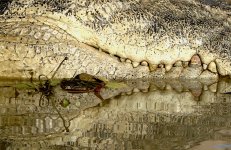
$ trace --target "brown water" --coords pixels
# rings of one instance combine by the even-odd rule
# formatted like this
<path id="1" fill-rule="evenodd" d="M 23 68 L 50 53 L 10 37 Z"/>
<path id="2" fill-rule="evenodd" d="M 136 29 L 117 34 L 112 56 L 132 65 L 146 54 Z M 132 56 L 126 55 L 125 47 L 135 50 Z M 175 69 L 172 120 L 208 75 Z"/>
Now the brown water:
<path id="1" fill-rule="evenodd" d="M 223 80 L 218 82 L 212 81 L 127 81 L 128 86 L 120 89 L 105 89 L 101 92 L 102 96 L 106 100 L 102 102 L 92 93 L 76 94 L 71 94 L 61 90 L 59 86 L 55 87 L 51 97 L 41 96 L 42 92 L 37 92 L 33 89 L 18 87 L 22 82 L 14 81 L 0 81 L 0 150 L 22 149 L 23 150 L 51 149 L 55 150 L 90 149 L 147 150 L 183 150 L 187 149 L 192 150 L 226 150 L 231 149 L 231 94 L 222 94 L 231 90 L 231 81 Z M 71 103 L 65 108 L 59 104 L 64 101 L 68 101 Z"/>

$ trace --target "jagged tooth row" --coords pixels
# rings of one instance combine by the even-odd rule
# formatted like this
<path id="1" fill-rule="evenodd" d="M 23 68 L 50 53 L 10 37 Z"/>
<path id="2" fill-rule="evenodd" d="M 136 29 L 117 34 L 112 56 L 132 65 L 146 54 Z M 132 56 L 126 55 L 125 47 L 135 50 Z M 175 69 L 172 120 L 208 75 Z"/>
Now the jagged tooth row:
<path id="1" fill-rule="evenodd" d="M 203 68 L 203 70 L 208 70 L 213 73 L 219 73 L 219 71 L 216 63 L 214 62 L 216 61 L 211 61 L 209 64 L 203 63 L 199 55 L 195 54 L 196 55 L 193 55 L 190 61 L 182 61 L 178 60 L 173 64 L 151 64 L 144 60 L 145 61 L 140 62 L 132 61 L 131 59 L 125 58 L 124 58 L 117 56 L 120 61 L 123 62 L 131 64 L 135 68 L 139 66 L 148 66 L 151 72 L 156 70 L 157 68 L 161 68 L 166 70 L 167 72 L 171 70 L 173 66 L 174 67 L 183 67 L 185 68 L 189 66 L 197 65 L 201 65 Z M 99 51 L 104 51 L 101 49 L 99 49 Z"/>
<path id="2" fill-rule="evenodd" d="M 133 61 L 130 59 L 122 58 L 121 56 L 120 60 L 121 62 L 125 62 L 131 64 L 135 68 L 139 66 L 139 65 L 144 66 L 149 66 L 150 71 L 154 71 L 158 68 L 163 68 L 161 69 L 165 68 L 167 70 L 165 71 L 169 71 L 173 68 L 171 67 L 188 67 L 189 65 L 189 61 L 176 61 L 176 63 L 172 65 L 173 64 L 150 64 L 146 61 L 138 62 Z M 194 55 L 191 60 L 190 63 L 192 65 L 196 64 L 201 65 L 201 61 L 198 55 Z"/>
<path id="3" fill-rule="evenodd" d="M 202 64 L 200 57 L 198 55 L 194 55 L 191 59 L 189 63 L 189 61 L 176 61 L 176 63 L 172 65 L 170 64 L 157 64 L 159 65 L 154 64 L 150 64 L 146 61 L 143 61 L 140 63 L 130 60 L 131 59 L 120 58 L 121 62 L 124 62 L 132 64 L 133 67 L 135 68 L 139 66 L 139 65 L 144 66 L 149 66 L 150 71 L 154 71 L 158 68 L 165 68 L 167 72 L 171 70 L 173 66 L 174 67 L 181 67 L 183 66 L 185 68 L 189 66 L 198 65 L 202 65 L 204 70 L 205 70 L 209 69 L 208 70 L 214 73 L 217 73 L 217 69 L 216 64 L 215 62 L 211 62 L 209 65 L 205 64 Z"/>
<path id="4" fill-rule="evenodd" d="M 199 88 L 194 89 L 193 87 L 191 90 L 189 86 L 188 89 L 182 85 L 181 86 L 179 90 L 179 88 L 175 88 L 173 84 L 172 86 L 171 83 L 164 83 L 164 84 L 163 88 L 159 87 L 154 84 L 148 86 L 144 88 L 140 88 L 139 86 L 133 88 L 126 91 L 126 90 L 122 92 L 121 91 L 121 95 L 130 95 L 141 92 L 144 93 L 146 93 L 150 91 L 163 90 L 169 91 L 186 92 L 191 92 L 191 93 L 194 97 L 198 97 L 202 95 L 204 91 L 209 91 L 213 93 L 216 93 L 218 89 L 218 84 L 216 81 L 215 83 L 211 82 L 212 83 L 206 84 L 204 85 Z M 181 84 L 180 82 L 179 84 Z"/>

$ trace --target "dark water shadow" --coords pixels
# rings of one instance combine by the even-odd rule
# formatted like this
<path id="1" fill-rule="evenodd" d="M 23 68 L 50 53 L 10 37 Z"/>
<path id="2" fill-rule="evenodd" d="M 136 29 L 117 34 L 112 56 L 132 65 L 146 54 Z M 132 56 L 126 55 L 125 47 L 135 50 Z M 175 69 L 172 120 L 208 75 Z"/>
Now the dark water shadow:
<path id="1" fill-rule="evenodd" d="M 101 149 L 187 149 L 207 145 L 207 148 L 213 146 L 219 146 L 220 143 L 229 144 L 230 139 L 231 111 L 231 94 L 223 94 L 231 90 L 231 81 L 225 79 L 218 82 L 214 81 L 201 81 L 197 80 L 191 81 L 188 80 L 182 81 L 173 80 L 169 81 L 165 80 L 151 81 L 140 80 L 132 81 L 125 81 L 128 86 L 120 89 L 105 89 L 101 91 L 101 95 L 106 100 L 102 102 L 99 98 L 92 93 L 75 94 L 64 91 L 58 86 L 54 88 L 53 104 L 48 102 L 45 98 L 41 100 L 41 93 L 26 88 L 18 89 L 12 86 L 20 82 L 11 82 L 5 81 L 0 83 L 0 139 L 2 148 L 53 149 L 95 148 Z M 65 120 L 70 121 L 69 133 L 65 132 L 62 119 L 54 107 L 54 104 Z M 65 108 L 59 104 L 64 100 L 67 100 L 71 103 Z"/>

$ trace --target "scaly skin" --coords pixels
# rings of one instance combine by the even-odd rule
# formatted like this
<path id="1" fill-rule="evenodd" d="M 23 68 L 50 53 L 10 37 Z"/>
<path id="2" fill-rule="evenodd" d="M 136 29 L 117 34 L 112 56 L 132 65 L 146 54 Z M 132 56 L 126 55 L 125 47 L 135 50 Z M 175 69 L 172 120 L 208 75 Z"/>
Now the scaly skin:
<path id="1" fill-rule="evenodd" d="M 51 76 L 61 61 L 67 56 L 70 59 L 61 67 L 56 75 L 56 78 L 70 77 L 83 72 L 108 78 L 124 79 L 139 78 L 152 78 L 156 77 L 161 78 L 216 78 L 220 75 L 224 76 L 231 75 L 231 35 L 231 27 L 230 6 L 229 1 L 216 4 L 197 0 L 191 1 L 183 0 L 179 1 L 175 0 L 122 0 L 111 0 L 105 1 L 95 0 L 91 1 L 83 0 L 53 0 L 49 1 L 41 0 L 13 0 L 0 3 L 2 3 L 0 10 L 1 15 L 0 20 L 0 57 L 1 63 L 0 72 L 2 77 L 15 77 L 24 78 L 37 77 L 41 74 Z"/>

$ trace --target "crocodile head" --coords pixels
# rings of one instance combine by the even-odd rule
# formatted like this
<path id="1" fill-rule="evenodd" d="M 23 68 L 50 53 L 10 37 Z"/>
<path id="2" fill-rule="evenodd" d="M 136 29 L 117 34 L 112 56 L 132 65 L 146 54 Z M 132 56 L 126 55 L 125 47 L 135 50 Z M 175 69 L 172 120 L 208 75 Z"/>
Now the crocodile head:
<path id="1" fill-rule="evenodd" d="M 185 0 L 166 0 L 162 1 L 156 0 L 117 0 L 101 1 L 97 0 L 93 1 L 83 0 L 54 0 L 50 1 L 42 0 L 11 0 L 9 1 L 3 1 L 4 5 L 0 9 L 1 16 L 0 19 L 0 50 L 1 64 L 0 71 L 2 77 L 30 77 L 32 74 L 35 77 L 41 74 L 51 75 L 65 56 L 69 58 L 61 67 L 56 75 L 57 78 L 66 77 L 71 77 L 82 72 L 109 78 L 151 78 L 155 77 L 162 78 L 174 78 L 178 77 L 189 78 L 202 78 L 224 76 L 231 75 L 231 32 L 230 1 L 224 2 L 200 0 L 195 0 L 191 1 Z"/>

